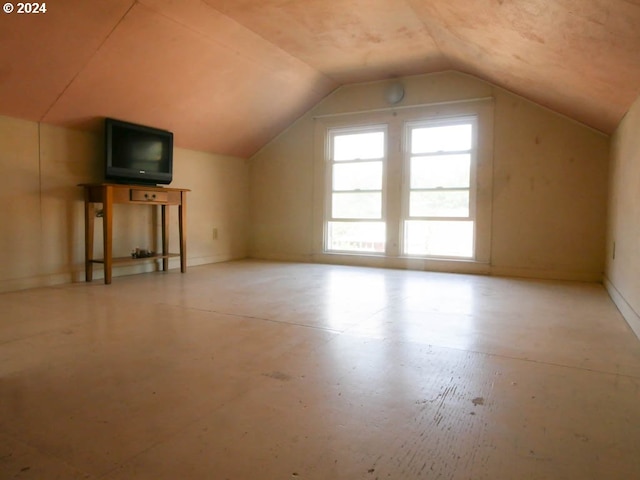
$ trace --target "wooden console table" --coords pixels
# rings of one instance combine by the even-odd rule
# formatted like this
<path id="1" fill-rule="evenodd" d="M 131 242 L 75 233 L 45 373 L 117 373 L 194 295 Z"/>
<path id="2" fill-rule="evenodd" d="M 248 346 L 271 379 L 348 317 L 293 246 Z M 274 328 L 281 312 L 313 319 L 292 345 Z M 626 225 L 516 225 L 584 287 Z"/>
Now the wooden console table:
<path id="1" fill-rule="evenodd" d="M 101 184 L 80 184 L 84 189 L 85 237 L 85 261 L 86 281 L 91 282 L 93 278 L 93 263 L 100 263 L 104 265 L 104 284 L 111 284 L 113 264 L 129 264 L 147 260 L 162 260 L 163 271 L 168 270 L 169 257 L 180 257 L 180 267 L 183 274 L 186 270 L 186 194 L 188 189 L 135 185 L 111 184 L 103 183 Z M 148 257 L 141 258 L 123 257 L 114 259 L 112 255 L 113 219 L 113 206 L 116 204 L 157 205 L 161 207 L 161 224 L 162 252 Z M 104 259 L 93 259 L 95 205 L 101 202 L 103 211 L 103 241 Z M 173 205 L 178 206 L 179 220 L 179 253 L 169 253 L 169 230 L 168 223 L 169 211 L 167 207 Z"/>

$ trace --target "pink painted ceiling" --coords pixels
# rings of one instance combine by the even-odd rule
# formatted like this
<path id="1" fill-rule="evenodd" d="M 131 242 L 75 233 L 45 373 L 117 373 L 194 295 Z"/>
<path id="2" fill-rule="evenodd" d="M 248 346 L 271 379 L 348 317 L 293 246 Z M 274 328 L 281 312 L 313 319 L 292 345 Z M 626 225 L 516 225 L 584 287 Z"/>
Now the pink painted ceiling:
<path id="1" fill-rule="evenodd" d="M 117 0 L 55 0 L 44 15 L 0 14 L 0 114 L 77 128 L 97 129 L 105 115 L 174 130 L 177 146 L 247 158 L 339 85 L 451 69 L 469 73 L 508 89 L 602 131 L 610 134 L 640 92 L 640 0 Z"/>

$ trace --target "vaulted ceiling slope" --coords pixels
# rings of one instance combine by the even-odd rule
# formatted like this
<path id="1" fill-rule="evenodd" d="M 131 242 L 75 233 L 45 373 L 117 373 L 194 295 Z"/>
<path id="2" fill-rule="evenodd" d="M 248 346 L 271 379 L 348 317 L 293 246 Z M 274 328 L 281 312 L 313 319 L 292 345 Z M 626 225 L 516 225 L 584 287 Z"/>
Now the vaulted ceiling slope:
<path id="1" fill-rule="evenodd" d="M 251 155 L 334 89 L 343 84 L 453 69 L 472 74 L 512 91 L 602 131 L 611 134 L 640 91 L 640 0 L 91 0 L 55 0 L 40 14 L 0 13 L 0 114 L 76 128 L 96 129 L 105 115 L 174 130 L 177 146 L 243 157 Z"/>

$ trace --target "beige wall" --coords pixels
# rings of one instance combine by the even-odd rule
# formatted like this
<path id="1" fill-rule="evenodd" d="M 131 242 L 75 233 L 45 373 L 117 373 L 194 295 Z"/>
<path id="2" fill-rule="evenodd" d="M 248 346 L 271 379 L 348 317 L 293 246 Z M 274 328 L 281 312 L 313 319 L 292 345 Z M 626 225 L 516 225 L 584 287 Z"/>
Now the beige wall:
<path id="1" fill-rule="evenodd" d="M 609 138 L 503 90 L 495 89 L 496 106 L 495 121 L 494 178 L 494 211 L 492 261 L 495 273 L 576 279 L 601 280 L 604 269 L 604 247 L 605 243 Z"/>
<path id="2" fill-rule="evenodd" d="M 489 263 L 481 266 L 467 262 L 429 262 L 322 254 L 317 245 L 318 232 L 314 225 L 313 213 L 322 189 L 314 186 L 322 183 L 314 169 L 318 139 L 313 137 L 318 119 L 337 114 L 369 112 L 372 118 L 380 114 L 376 110 L 389 108 L 383 96 L 389 81 L 342 87 L 328 97 L 252 158 L 250 173 L 250 253 L 251 257 L 477 272 L 535 277 L 588 280 L 601 280 L 604 268 L 604 258 L 609 138 L 584 126 L 476 78 L 453 72 L 402 78 L 406 93 L 401 107 L 491 98 L 494 106 L 491 247 Z"/>
<path id="3" fill-rule="evenodd" d="M 0 169 L 3 185 L 0 195 L 0 291 L 84 280 L 84 243 L 82 191 L 76 184 L 103 181 L 102 140 L 100 135 L 0 116 Z M 193 265 L 246 257 L 248 201 L 248 166 L 246 160 L 180 149 L 176 149 L 174 159 L 174 180 L 172 185 L 191 189 L 188 199 L 188 264 Z M 135 246 L 156 248 L 157 241 L 151 234 L 159 219 L 157 212 L 145 206 L 115 205 L 114 210 L 114 255 L 127 255 Z M 114 276 L 152 270 L 154 265 L 148 263 L 133 267 L 114 268 Z M 172 207 L 170 240 L 172 251 L 177 251 L 177 214 Z M 99 220 L 96 224 L 96 239 L 102 238 Z M 218 231 L 218 240 L 213 240 L 213 227 Z M 100 252 L 102 245 L 96 240 L 96 253 Z M 102 277 L 101 269 L 96 267 L 96 278 Z"/>
<path id="4" fill-rule="evenodd" d="M 606 265 L 606 273 L 605 284 L 612 297 L 634 331 L 640 338 L 640 98 L 638 98 L 626 115 L 612 138 L 609 204 L 609 219 L 607 232 Z"/>

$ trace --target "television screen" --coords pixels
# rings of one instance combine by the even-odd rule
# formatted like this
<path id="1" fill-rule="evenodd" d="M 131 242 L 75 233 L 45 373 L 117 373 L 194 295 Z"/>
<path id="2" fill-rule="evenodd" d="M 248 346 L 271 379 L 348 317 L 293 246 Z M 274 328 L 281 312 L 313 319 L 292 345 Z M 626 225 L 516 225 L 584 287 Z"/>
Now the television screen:
<path id="1" fill-rule="evenodd" d="M 122 183 L 169 184 L 172 179 L 173 147 L 173 134 L 168 131 L 108 118 L 105 121 L 105 145 L 106 149 L 105 174 L 106 179 Z"/>

